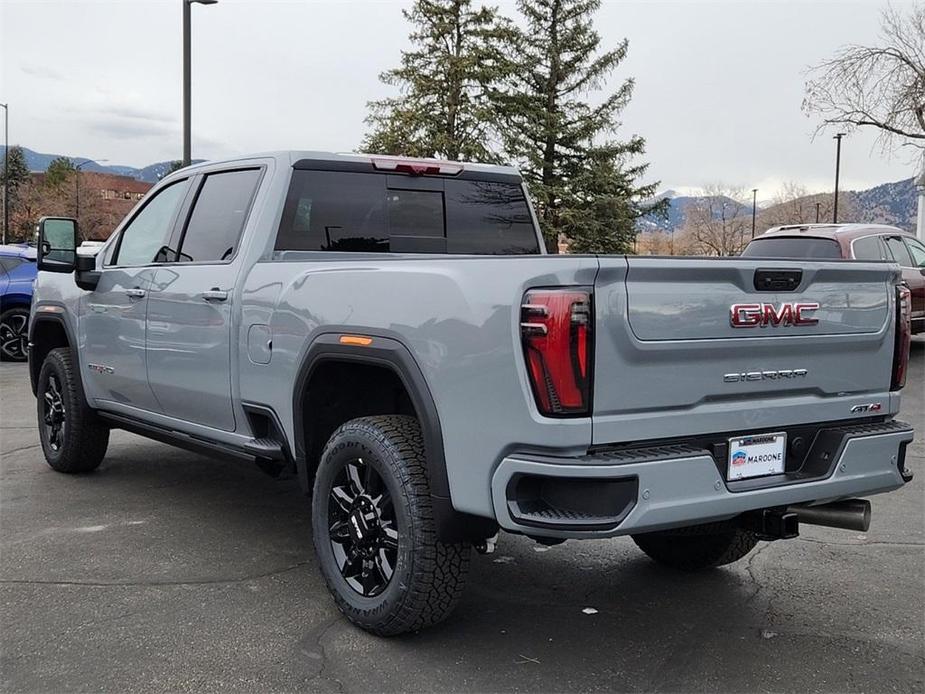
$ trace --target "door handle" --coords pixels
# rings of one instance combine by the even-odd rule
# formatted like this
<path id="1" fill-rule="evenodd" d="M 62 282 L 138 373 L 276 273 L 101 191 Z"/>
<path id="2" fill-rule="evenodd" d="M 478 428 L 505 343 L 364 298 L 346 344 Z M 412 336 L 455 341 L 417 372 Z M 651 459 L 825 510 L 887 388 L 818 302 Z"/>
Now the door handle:
<path id="1" fill-rule="evenodd" d="M 202 292 L 202 296 L 205 301 L 215 301 L 222 302 L 227 300 L 228 296 L 228 292 L 224 290 L 220 290 L 216 288 L 210 289 L 212 290 Z"/>
<path id="2" fill-rule="evenodd" d="M 146 294 L 145 290 L 138 288 L 133 288 L 131 289 L 126 289 L 125 292 L 126 295 L 132 298 L 143 298 Z"/>

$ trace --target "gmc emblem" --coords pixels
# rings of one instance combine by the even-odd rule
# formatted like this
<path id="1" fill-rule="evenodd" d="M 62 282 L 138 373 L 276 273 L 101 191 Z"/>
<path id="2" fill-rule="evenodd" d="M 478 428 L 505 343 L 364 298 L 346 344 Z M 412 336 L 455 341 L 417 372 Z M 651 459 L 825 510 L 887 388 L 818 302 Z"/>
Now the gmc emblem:
<path id="1" fill-rule="evenodd" d="M 778 307 L 773 304 L 765 303 L 735 304 L 730 307 L 730 324 L 736 328 L 745 328 L 773 326 L 804 326 L 818 324 L 818 319 L 806 315 L 807 313 L 818 310 L 820 305 L 814 302 L 803 303 L 785 302 Z"/>

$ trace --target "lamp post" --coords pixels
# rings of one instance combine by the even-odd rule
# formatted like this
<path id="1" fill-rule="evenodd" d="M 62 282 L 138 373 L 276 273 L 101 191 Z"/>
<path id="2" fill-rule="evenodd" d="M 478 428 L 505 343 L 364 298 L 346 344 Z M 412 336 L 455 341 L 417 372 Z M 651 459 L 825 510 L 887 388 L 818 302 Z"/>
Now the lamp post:
<path id="1" fill-rule="evenodd" d="M 752 221 L 751 237 L 754 238 L 756 231 L 756 217 L 757 195 L 758 189 L 752 189 L 753 195 Z"/>
<path id="2" fill-rule="evenodd" d="M 216 4 L 219 0 L 181 0 L 183 7 L 182 21 L 183 43 L 183 158 L 182 162 L 183 166 L 189 166 L 191 162 L 191 31 L 190 27 L 191 21 L 191 5 L 195 3 L 206 5 Z"/>
<path id="3" fill-rule="evenodd" d="M 9 225 L 9 176 L 8 172 L 9 154 L 8 119 L 8 103 L 0 104 L 4 110 L 4 143 L 5 147 L 4 154 L 4 194 L 3 211 L 4 223 L 2 235 L 2 244 L 6 243 Z"/>
<path id="4" fill-rule="evenodd" d="M 837 133 L 833 139 L 837 140 L 836 159 L 835 182 L 835 189 L 833 209 L 833 223 L 838 224 L 838 204 L 839 186 L 841 142 L 846 133 Z"/>
<path id="5" fill-rule="evenodd" d="M 74 166 L 75 172 L 75 218 L 79 221 L 79 187 L 80 173 L 83 167 L 89 164 L 109 161 L 106 159 L 100 159 L 98 160 L 86 160 Z"/>

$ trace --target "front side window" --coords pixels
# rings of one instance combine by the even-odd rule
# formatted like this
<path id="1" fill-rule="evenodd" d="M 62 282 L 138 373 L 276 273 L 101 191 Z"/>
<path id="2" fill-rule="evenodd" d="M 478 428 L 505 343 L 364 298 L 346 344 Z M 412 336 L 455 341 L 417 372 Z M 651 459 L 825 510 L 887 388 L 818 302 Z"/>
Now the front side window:
<path id="1" fill-rule="evenodd" d="M 898 237 L 887 237 L 885 240 L 886 246 L 892 257 L 900 266 L 909 267 L 913 266 L 912 258 L 904 243 L 902 238 Z"/>
<path id="2" fill-rule="evenodd" d="M 122 233 L 114 264 L 122 266 L 144 265 L 152 263 L 165 246 L 170 235 L 176 214 L 186 194 L 190 180 L 185 179 L 172 184 L 158 192 L 129 223 Z"/>
<path id="3" fill-rule="evenodd" d="M 925 268 L 925 245 L 914 239 L 906 239 L 906 243 L 913 260 L 914 265 L 920 268 Z"/>
<path id="4" fill-rule="evenodd" d="M 182 262 L 222 261 L 230 259 L 236 251 L 261 174 L 260 168 L 208 174 L 198 192 L 179 250 L 178 259 Z"/>

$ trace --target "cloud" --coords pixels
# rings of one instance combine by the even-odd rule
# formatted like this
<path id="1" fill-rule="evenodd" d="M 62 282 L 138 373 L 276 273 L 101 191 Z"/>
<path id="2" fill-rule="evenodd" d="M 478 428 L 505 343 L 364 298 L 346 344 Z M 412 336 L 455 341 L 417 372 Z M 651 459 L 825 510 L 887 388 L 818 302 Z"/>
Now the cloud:
<path id="1" fill-rule="evenodd" d="M 176 116 L 169 115 L 146 110 L 130 105 L 107 105 L 101 112 L 108 115 L 130 120 L 149 121 L 163 123 L 174 123 L 176 120 Z"/>
<path id="2" fill-rule="evenodd" d="M 31 63 L 20 63 L 20 70 L 25 74 L 29 76 L 41 79 L 45 79 L 55 81 L 63 81 L 67 78 L 63 74 L 53 69 L 43 65 L 38 65 Z"/>
<path id="3" fill-rule="evenodd" d="M 88 124 L 89 129 L 113 139 L 133 139 L 147 137 L 157 137 L 172 136 L 177 134 L 177 128 L 160 122 L 140 122 L 129 119 L 106 119 L 93 121 Z"/>

